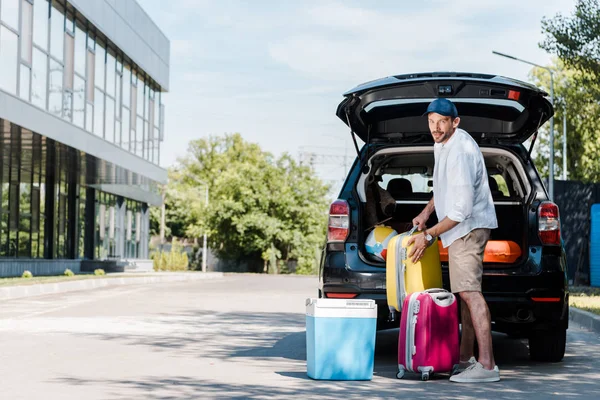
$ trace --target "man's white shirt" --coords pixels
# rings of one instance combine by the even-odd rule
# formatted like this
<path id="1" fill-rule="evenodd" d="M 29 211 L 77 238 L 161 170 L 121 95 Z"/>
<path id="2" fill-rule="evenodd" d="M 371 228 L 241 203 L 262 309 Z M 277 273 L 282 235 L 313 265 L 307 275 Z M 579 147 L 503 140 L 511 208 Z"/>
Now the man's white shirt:
<path id="1" fill-rule="evenodd" d="M 434 152 L 435 162 L 433 180 L 434 203 L 437 216 L 440 222 L 446 217 L 460 223 L 450 230 L 440 235 L 444 247 L 448 247 L 456 240 L 466 235 L 471 231 L 478 228 L 485 228 L 494 229 L 498 227 L 496 215 L 483 156 L 476 141 L 464 130 L 457 128 L 451 138 L 444 144 L 434 143 Z"/>

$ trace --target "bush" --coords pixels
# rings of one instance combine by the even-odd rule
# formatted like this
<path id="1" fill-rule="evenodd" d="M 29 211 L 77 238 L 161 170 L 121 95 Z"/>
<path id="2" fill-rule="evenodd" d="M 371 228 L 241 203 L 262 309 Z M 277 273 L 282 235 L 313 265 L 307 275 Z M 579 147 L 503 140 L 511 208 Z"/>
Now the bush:
<path id="1" fill-rule="evenodd" d="M 95 270 L 94 271 L 94 275 L 95 275 L 99 276 L 104 275 L 106 274 L 104 270 L 102 269 L 97 269 Z"/>
<path id="2" fill-rule="evenodd" d="M 73 276 L 75 275 L 72 270 L 68 269 L 67 269 L 64 271 L 64 275 L 67 276 Z"/>
<path id="3" fill-rule="evenodd" d="M 23 272 L 22 277 L 23 278 L 32 278 L 33 276 L 33 274 L 28 270 L 27 270 Z"/>
<path id="4" fill-rule="evenodd" d="M 151 257 L 153 261 L 153 269 L 156 271 L 184 271 L 188 269 L 189 261 L 187 253 L 183 251 L 182 245 L 174 238 L 170 252 L 161 251 L 153 253 Z"/>

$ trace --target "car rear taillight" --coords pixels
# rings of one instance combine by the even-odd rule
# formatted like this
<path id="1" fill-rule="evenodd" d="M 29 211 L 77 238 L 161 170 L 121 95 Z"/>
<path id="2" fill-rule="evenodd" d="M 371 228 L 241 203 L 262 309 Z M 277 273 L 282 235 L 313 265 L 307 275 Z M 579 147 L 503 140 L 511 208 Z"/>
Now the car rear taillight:
<path id="1" fill-rule="evenodd" d="M 328 228 L 327 243 L 344 242 L 347 238 L 349 234 L 350 210 L 348 203 L 344 200 L 338 199 L 331 204 L 330 207 Z"/>
<path id="2" fill-rule="evenodd" d="M 358 293 L 325 293 L 325 297 L 328 298 L 346 299 L 350 299 L 354 298 L 358 296 Z"/>
<path id="3" fill-rule="evenodd" d="M 560 225 L 559 210 L 557 205 L 551 202 L 542 202 L 538 209 L 538 234 L 543 245 L 560 245 L 561 240 L 560 235 Z"/>

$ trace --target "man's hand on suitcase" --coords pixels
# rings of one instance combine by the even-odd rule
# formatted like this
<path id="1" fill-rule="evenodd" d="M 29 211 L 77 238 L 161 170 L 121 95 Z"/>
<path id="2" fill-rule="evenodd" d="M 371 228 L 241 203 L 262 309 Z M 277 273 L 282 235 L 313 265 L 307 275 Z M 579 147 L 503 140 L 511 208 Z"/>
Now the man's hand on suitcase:
<path id="1" fill-rule="evenodd" d="M 422 231 L 426 229 L 426 223 L 428 219 L 428 217 L 424 215 L 420 214 L 412 220 L 413 226 L 417 226 L 418 231 Z"/>
<path id="2" fill-rule="evenodd" d="M 412 243 L 414 245 L 412 249 L 408 256 L 412 261 L 414 263 L 418 262 L 423 256 L 426 249 L 429 245 L 429 241 L 426 238 L 424 233 L 415 235 L 410 238 L 407 243 L 407 247 L 410 247 Z"/>

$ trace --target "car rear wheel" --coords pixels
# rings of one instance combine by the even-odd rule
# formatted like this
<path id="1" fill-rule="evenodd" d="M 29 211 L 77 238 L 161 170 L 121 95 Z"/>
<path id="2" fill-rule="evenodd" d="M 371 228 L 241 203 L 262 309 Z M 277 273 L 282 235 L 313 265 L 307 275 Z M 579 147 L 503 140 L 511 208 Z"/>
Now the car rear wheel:
<path id="1" fill-rule="evenodd" d="M 566 329 L 560 329 L 552 331 L 534 331 L 529 338 L 529 348 L 530 358 L 535 361 L 552 362 L 557 362 L 562 360 L 564 356 L 566 344 Z"/>

